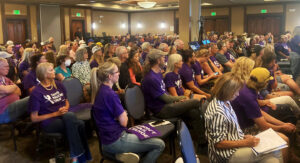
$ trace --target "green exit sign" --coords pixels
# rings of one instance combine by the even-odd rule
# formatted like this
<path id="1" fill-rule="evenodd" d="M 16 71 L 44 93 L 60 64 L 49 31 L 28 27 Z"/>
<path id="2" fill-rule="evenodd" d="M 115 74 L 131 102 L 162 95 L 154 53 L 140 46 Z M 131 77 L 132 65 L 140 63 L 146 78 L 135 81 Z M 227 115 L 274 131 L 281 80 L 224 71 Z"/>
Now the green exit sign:
<path id="1" fill-rule="evenodd" d="M 20 15 L 20 10 L 13 10 L 13 14 L 16 15 Z"/>
<path id="2" fill-rule="evenodd" d="M 216 16 L 216 12 L 211 12 L 211 16 Z"/>
<path id="3" fill-rule="evenodd" d="M 77 18 L 78 17 L 81 17 L 81 13 L 76 13 Z"/>
<path id="4" fill-rule="evenodd" d="M 267 13 L 267 10 L 266 9 L 262 9 L 261 12 L 262 13 Z"/>

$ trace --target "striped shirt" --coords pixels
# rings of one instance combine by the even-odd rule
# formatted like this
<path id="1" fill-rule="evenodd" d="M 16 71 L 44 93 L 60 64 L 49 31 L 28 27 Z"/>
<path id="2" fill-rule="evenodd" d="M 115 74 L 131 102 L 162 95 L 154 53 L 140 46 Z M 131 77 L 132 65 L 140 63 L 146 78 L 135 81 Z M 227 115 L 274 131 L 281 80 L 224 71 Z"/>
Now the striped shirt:
<path id="1" fill-rule="evenodd" d="M 220 142 L 224 140 L 234 141 L 235 140 L 240 140 L 244 138 L 244 134 L 240 127 L 235 113 L 231 106 L 229 101 L 225 101 L 225 102 L 218 100 L 215 97 L 209 104 L 205 114 L 205 119 L 206 135 L 208 139 L 208 144 L 209 142 L 208 148 L 209 158 L 211 163 L 223 163 L 228 161 L 231 156 L 236 150 L 236 148 L 228 149 L 219 149 L 215 147 L 215 144 Z"/>

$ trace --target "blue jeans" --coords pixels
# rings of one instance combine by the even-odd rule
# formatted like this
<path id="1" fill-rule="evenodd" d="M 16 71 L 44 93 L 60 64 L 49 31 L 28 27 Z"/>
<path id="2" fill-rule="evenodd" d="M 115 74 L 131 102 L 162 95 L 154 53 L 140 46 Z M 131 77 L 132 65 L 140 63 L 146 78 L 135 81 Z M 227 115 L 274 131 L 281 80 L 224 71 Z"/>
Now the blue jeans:
<path id="1" fill-rule="evenodd" d="M 139 154 L 144 153 L 146 153 L 145 157 L 143 157 L 141 162 L 146 163 L 155 163 L 157 159 L 161 154 L 165 148 L 165 144 L 164 143 L 161 139 L 157 138 L 152 138 L 144 140 L 143 141 L 139 140 L 137 136 L 133 134 L 127 133 L 124 131 L 119 139 L 113 143 L 108 145 L 102 145 L 103 152 L 113 154 L 117 154 L 126 153 L 130 152 Z"/>
<path id="2" fill-rule="evenodd" d="M 291 68 L 292 73 L 294 81 L 295 80 L 297 79 L 297 78 L 300 74 L 300 54 L 299 54 L 295 52 L 291 52 L 290 54 Z"/>
<path id="3" fill-rule="evenodd" d="M 21 99 L 14 102 L 7 106 L 7 107 L 3 113 L 1 114 L 0 115 L 0 124 L 2 124 L 16 121 L 19 118 L 27 114 L 28 109 L 27 108 L 29 97 L 28 97 Z"/>
<path id="4" fill-rule="evenodd" d="M 70 112 L 68 112 L 60 117 L 60 118 L 56 119 L 43 129 L 45 132 L 52 133 L 60 133 L 65 134 L 68 140 L 70 151 L 70 157 L 72 158 L 77 157 L 79 162 L 86 162 L 87 160 L 91 160 L 91 154 L 88 145 L 85 130 L 84 122 L 80 120 L 77 119 L 74 113 Z"/>

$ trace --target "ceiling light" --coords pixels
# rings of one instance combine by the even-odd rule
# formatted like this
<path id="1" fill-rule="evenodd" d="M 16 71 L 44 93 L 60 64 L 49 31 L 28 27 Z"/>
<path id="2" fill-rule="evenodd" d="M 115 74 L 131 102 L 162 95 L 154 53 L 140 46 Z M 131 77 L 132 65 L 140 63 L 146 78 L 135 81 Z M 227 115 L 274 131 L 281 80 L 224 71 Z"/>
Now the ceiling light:
<path id="1" fill-rule="evenodd" d="M 201 6 L 207 6 L 214 5 L 212 3 L 202 3 Z"/>
<path id="2" fill-rule="evenodd" d="M 156 4 L 156 2 L 149 1 L 145 0 L 147 1 L 141 2 L 136 3 L 141 7 L 144 8 L 151 8 L 155 6 Z"/>

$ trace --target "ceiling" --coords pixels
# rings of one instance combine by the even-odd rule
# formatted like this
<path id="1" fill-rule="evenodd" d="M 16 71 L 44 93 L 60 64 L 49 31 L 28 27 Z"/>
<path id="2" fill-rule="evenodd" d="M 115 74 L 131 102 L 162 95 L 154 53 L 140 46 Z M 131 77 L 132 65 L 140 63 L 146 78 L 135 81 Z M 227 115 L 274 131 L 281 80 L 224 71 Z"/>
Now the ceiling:
<path id="1" fill-rule="evenodd" d="M 140 10 L 146 10 L 141 8 L 137 5 L 137 2 L 142 1 L 147 1 L 145 0 L 5 0 L 3 1 L 10 2 L 15 2 L 32 3 L 51 4 L 72 5 L 84 6 L 89 7 L 102 9 L 119 10 L 129 11 Z M 266 3 L 271 4 L 269 3 L 280 2 L 300 2 L 300 0 L 201 0 L 201 3 L 210 3 L 213 8 L 213 6 L 236 5 L 258 4 Z M 149 1 L 153 1 L 157 2 L 157 5 L 153 8 L 150 10 L 172 9 L 174 9 L 178 8 L 179 0 L 147 0 Z"/>

